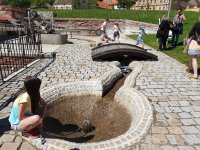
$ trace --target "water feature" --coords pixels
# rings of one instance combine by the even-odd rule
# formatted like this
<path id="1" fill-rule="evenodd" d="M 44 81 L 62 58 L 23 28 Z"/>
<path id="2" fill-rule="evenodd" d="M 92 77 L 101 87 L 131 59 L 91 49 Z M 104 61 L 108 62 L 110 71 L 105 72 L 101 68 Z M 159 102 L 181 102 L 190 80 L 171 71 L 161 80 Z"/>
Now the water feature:
<path id="1" fill-rule="evenodd" d="M 123 84 L 125 78 L 122 78 L 116 83 L 112 89 L 103 98 L 96 96 L 92 95 L 70 96 L 66 96 L 56 99 L 53 103 L 56 109 L 54 114 L 50 117 L 45 120 L 44 125 L 44 131 L 57 137 L 68 141 L 80 143 L 85 142 L 85 143 L 90 142 L 98 142 L 108 140 L 116 137 L 120 135 L 125 133 L 129 128 L 131 123 L 131 117 L 127 109 L 114 100 L 114 96 L 116 92 Z M 84 120 L 90 121 L 92 125 L 90 132 L 86 134 L 80 129 L 81 125 Z"/>
<path id="2" fill-rule="evenodd" d="M 33 140 L 32 144 L 41 149 L 48 147 L 48 149 L 98 149 L 103 149 L 108 150 L 112 148 L 117 149 L 128 149 L 132 145 L 140 141 L 149 130 L 152 120 L 152 108 L 147 98 L 140 92 L 136 89 L 134 87 L 136 79 L 142 68 L 142 64 L 138 62 L 130 62 L 129 67 L 121 68 L 115 66 L 120 66 L 119 62 L 112 62 L 113 68 L 102 76 L 95 80 L 70 82 L 51 86 L 40 93 L 41 95 L 46 101 L 55 105 L 56 109 L 55 113 L 45 120 L 43 131 L 47 134 L 43 134 L 46 139 L 46 143 L 42 146 L 41 140 Z M 111 86 L 112 88 L 106 95 L 102 97 Z M 126 74 L 128 70 L 132 70 L 131 74 Z M 123 73 L 127 77 L 121 79 Z M 117 84 L 113 88 L 113 84 L 118 80 Z"/>

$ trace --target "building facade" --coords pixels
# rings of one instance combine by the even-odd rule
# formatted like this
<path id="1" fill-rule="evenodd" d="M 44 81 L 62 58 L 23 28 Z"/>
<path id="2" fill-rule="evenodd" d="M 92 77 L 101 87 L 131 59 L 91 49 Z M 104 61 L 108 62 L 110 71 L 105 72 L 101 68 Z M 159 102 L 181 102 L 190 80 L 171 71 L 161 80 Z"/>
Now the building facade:
<path id="1" fill-rule="evenodd" d="M 99 8 L 108 9 L 118 9 L 117 4 L 118 1 L 116 0 L 102 0 L 98 2 L 99 6 Z"/>
<path id="2" fill-rule="evenodd" d="M 131 9 L 134 10 L 148 10 L 146 9 L 151 10 L 167 10 L 169 5 L 169 0 L 137 0 L 135 5 L 133 5 Z"/>
<path id="3" fill-rule="evenodd" d="M 54 5 L 53 3 L 53 8 L 56 9 L 72 9 L 73 5 L 73 4 L 72 0 L 55 0 Z"/>
<path id="4" fill-rule="evenodd" d="M 53 5 L 54 9 L 72 9 L 74 6 L 76 2 L 75 1 L 77 0 L 56 0 Z M 88 1 L 86 0 L 79 0 L 79 5 L 81 5 L 77 8 L 86 8 L 88 4 L 87 5 Z M 90 8 L 94 8 L 96 7 L 94 3 L 94 0 L 90 0 Z"/>
<path id="5" fill-rule="evenodd" d="M 137 10 L 147 10 L 145 9 L 152 10 L 168 10 L 168 8 L 170 0 L 137 0 L 136 4 L 132 6 L 132 8 L 130 9 Z M 176 10 L 179 9 L 181 9 L 196 8 L 200 7 L 200 2 L 197 0 L 190 0 L 189 2 L 185 2 L 181 0 L 172 0 L 172 9 Z"/>

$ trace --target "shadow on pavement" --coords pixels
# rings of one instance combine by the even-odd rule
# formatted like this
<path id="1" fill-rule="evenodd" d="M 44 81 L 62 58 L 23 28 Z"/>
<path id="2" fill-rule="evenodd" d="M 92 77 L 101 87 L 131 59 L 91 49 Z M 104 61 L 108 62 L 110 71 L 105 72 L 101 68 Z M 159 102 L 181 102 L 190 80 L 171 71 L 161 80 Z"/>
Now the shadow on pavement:
<path id="1" fill-rule="evenodd" d="M 46 117 L 43 124 L 43 131 L 50 135 L 54 136 L 53 137 L 61 139 L 72 142 L 81 143 L 89 141 L 94 138 L 94 135 L 83 135 L 83 133 L 81 133 L 81 130 L 78 125 L 74 124 L 65 124 L 63 125 L 58 119 L 51 117 Z"/>
<path id="2" fill-rule="evenodd" d="M 4 134 L 2 133 L 6 132 L 10 130 L 10 124 L 8 120 L 8 117 L 1 119 L 0 120 L 0 134 Z"/>

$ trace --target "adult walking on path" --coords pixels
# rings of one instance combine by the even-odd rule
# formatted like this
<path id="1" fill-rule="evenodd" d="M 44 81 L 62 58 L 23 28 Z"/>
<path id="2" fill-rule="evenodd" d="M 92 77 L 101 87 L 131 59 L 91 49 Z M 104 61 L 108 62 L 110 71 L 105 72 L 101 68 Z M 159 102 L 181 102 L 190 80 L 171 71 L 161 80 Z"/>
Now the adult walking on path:
<path id="1" fill-rule="evenodd" d="M 170 26 L 169 20 L 168 19 L 166 15 L 163 15 L 162 18 L 161 24 L 159 25 L 159 29 L 156 36 L 159 38 L 159 50 L 166 50 L 166 42 L 168 37 Z"/>
<path id="2" fill-rule="evenodd" d="M 103 35 L 107 35 L 106 28 L 107 28 L 107 24 L 109 20 L 110 19 L 106 19 L 103 23 L 101 27 L 101 34 Z"/>
<path id="3" fill-rule="evenodd" d="M 189 60 L 189 65 L 187 69 L 185 71 L 186 75 L 187 75 L 191 78 L 198 79 L 198 67 L 197 56 L 200 55 L 200 21 L 196 23 L 195 23 L 191 30 L 189 34 L 189 39 L 192 35 L 193 36 L 192 40 L 189 46 L 188 52 L 188 56 L 189 55 L 191 56 Z M 190 69 L 193 69 L 193 73 L 195 74 L 190 74 Z"/>
<path id="4" fill-rule="evenodd" d="M 178 43 L 180 34 L 183 34 L 183 22 L 186 21 L 186 18 L 184 14 L 183 14 L 181 9 L 179 9 L 177 15 L 176 14 L 173 20 L 174 30 L 173 28 L 172 35 L 172 46 L 176 47 L 176 46 Z"/>
<path id="5" fill-rule="evenodd" d="M 102 38 L 101 38 L 104 42 L 105 40 L 105 44 L 110 43 L 108 41 L 112 39 L 108 37 L 106 29 L 107 29 L 107 24 L 109 20 L 110 19 L 106 19 L 103 23 L 101 29 L 101 34 Z"/>

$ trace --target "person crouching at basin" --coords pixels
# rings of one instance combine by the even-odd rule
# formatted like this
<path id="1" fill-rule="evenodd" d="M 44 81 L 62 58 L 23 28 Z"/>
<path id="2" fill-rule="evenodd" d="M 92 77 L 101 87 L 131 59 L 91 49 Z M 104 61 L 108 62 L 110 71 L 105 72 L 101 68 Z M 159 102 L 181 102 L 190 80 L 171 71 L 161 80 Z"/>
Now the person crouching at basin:
<path id="1" fill-rule="evenodd" d="M 15 100 L 13 104 L 11 112 L 9 117 L 9 121 L 11 125 L 11 129 L 15 131 L 21 131 L 23 135 L 31 138 L 35 138 L 39 137 L 40 133 L 40 128 L 41 128 L 44 117 L 48 116 L 49 114 L 53 112 L 53 106 L 51 105 L 47 105 L 47 102 L 42 99 L 40 95 L 40 91 L 41 81 L 39 78 L 28 76 L 26 78 L 24 82 L 25 92 L 19 95 Z"/>

